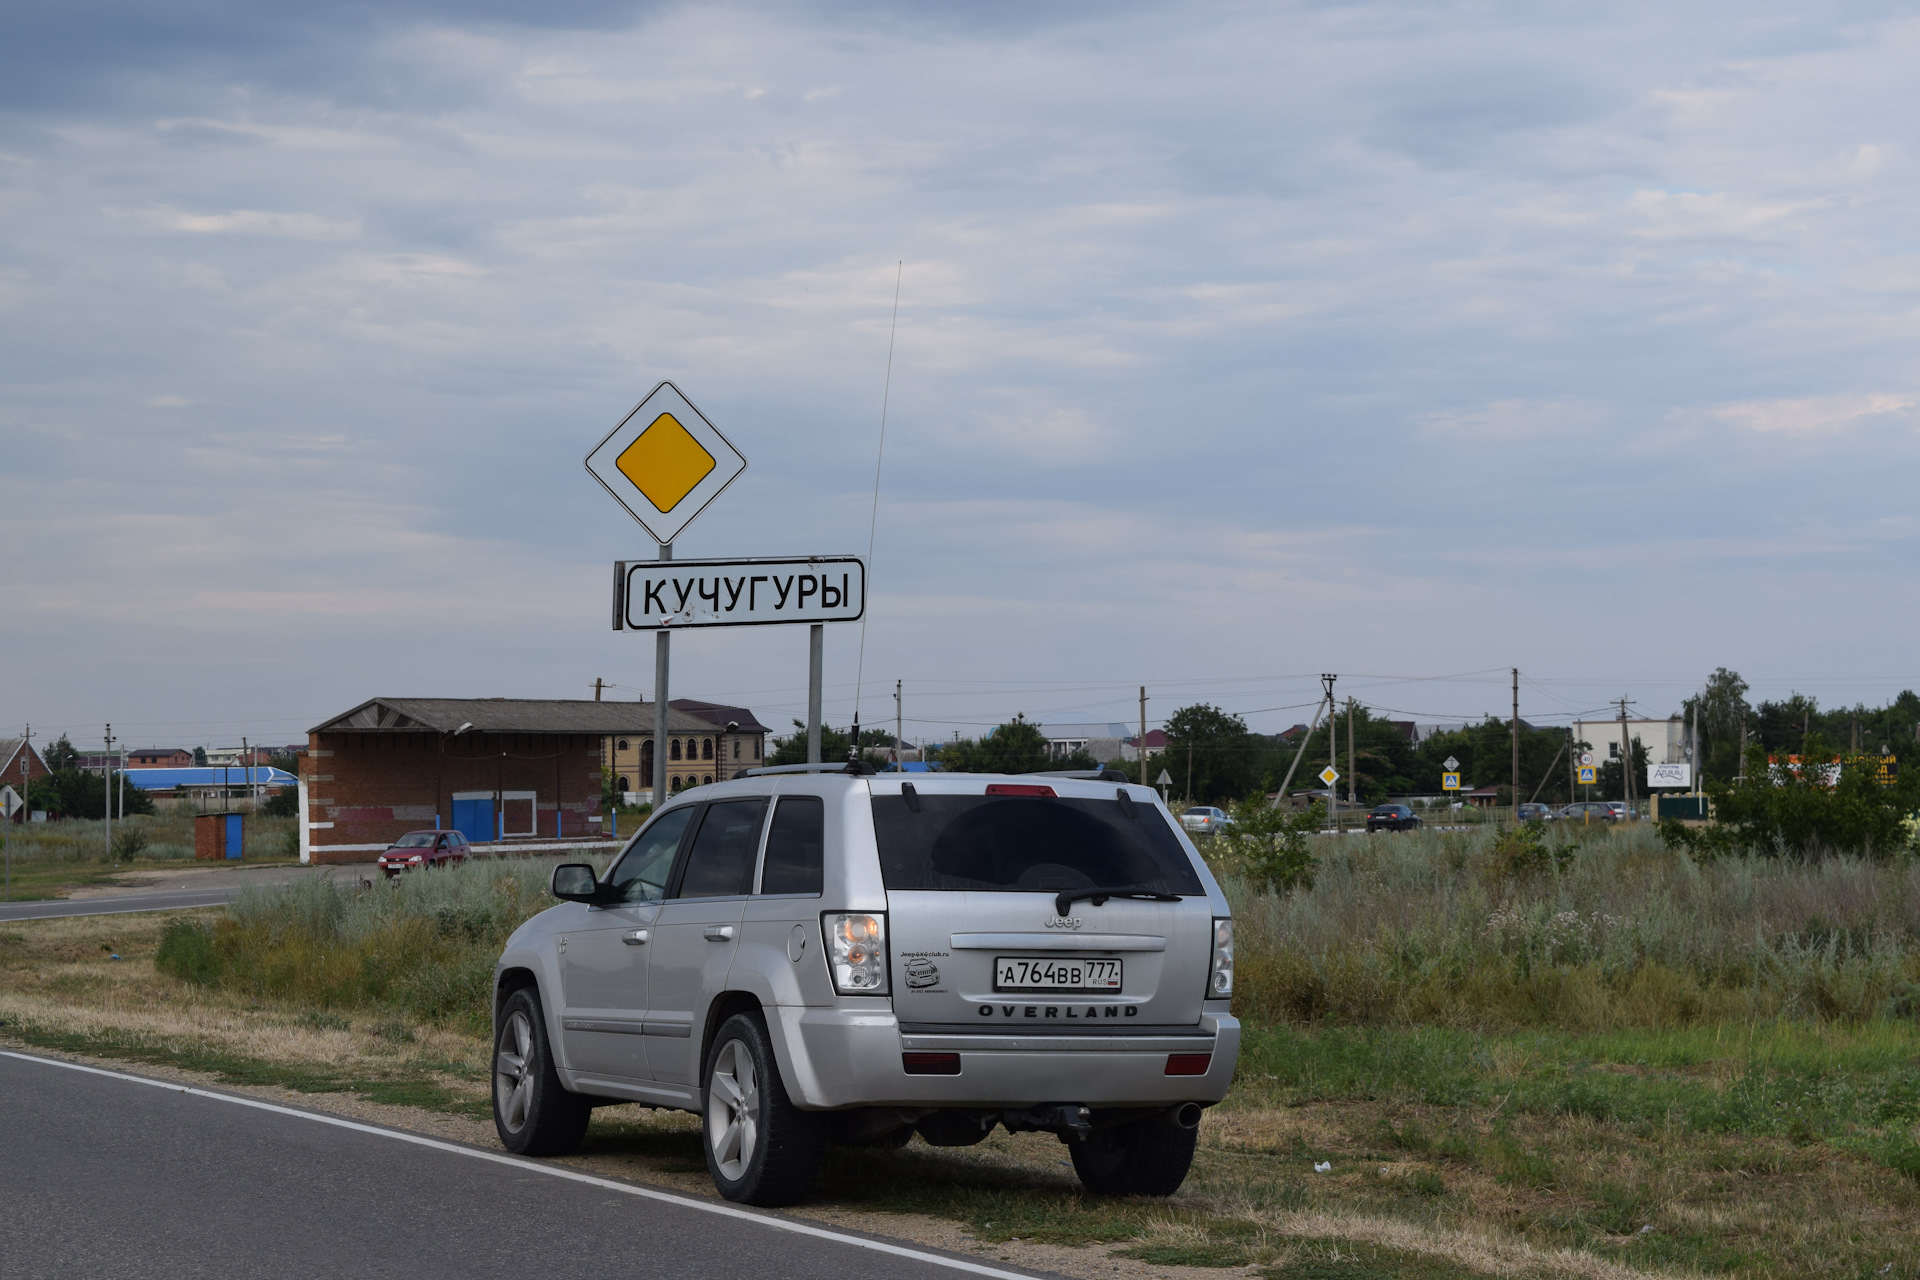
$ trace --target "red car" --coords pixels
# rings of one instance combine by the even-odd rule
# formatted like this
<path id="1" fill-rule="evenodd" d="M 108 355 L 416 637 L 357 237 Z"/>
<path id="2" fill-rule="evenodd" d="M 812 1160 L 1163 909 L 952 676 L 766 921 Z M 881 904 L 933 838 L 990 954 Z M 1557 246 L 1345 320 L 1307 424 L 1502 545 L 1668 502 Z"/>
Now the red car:
<path id="1" fill-rule="evenodd" d="M 389 879 L 411 869 L 442 867 L 462 863 L 469 857 L 469 846 L 464 835 L 458 831 L 423 830 L 407 833 L 394 842 L 377 860 L 381 870 Z"/>

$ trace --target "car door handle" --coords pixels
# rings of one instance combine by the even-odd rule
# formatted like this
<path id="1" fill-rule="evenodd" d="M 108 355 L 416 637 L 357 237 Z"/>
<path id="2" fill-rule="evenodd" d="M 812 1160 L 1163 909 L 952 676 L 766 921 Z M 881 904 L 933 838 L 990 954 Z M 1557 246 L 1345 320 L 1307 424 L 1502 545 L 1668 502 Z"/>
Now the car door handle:
<path id="1" fill-rule="evenodd" d="M 649 929 L 634 929 L 622 933 L 622 942 L 626 945 L 632 946 L 645 945 L 649 940 Z"/>
<path id="2" fill-rule="evenodd" d="M 714 925 L 706 928 L 704 935 L 706 939 L 714 941 L 728 941 L 734 938 L 734 927 L 730 925 Z"/>

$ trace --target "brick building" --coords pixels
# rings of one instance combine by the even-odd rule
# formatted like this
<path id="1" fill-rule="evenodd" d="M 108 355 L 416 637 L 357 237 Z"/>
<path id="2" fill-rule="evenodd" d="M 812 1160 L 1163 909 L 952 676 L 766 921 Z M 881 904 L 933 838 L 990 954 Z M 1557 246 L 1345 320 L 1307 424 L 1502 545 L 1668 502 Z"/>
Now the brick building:
<path id="1" fill-rule="evenodd" d="M 689 699 L 671 699 L 669 705 L 675 724 L 683 723 L 678 717 L 691 716 L 699 723 L 696 732 L 672 731 L 668 744 L 668 792 L 727 780 L 741 771 L 764 763 L 768 730 L 748 709 Z M 603 746 L 614 773 L 617 789 L 623 792 L 649 792 L 652 786 L 654 751 L 650 704 L 640 704 L 648 707 L 648 723 L 643 732 L 609 736 Z"/>
<path id="2" fill-rule="evenodd" d="M 375 698 L 313 728 L 301 764 L 303 859 L 321 863 L 370 861 L 401 833 L 424 828 L 459 828 L 472 842 L 537 847 L 600 837 L 603 744 L 625 738 L 631 745 L 652 734 L 654 710 L 652 703 L 575 700 Z M 731 753 L 731 734 L 675 703 L 670 706 L 669 727 L 674 739 L 700 750 L 708 740 Z"/>
<path id="3" fill-rule="evenodd" d="M 24 801 L 28 791 L 23 784 L 22 763 L 24 758 L 27 781 L 45 776 L 50 772 L 37 752 L 25 738 L 0 738 L 0 785 L 11 786 Z M 24 804 L 14 817 L 15 823 L 24 823 L 30 815 Z"/>

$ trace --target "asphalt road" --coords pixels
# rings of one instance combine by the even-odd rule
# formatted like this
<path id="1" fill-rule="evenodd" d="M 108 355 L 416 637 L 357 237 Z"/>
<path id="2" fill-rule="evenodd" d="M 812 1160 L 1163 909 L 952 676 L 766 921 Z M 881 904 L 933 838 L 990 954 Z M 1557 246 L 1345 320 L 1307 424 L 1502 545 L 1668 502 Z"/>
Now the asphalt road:
<path id="1" fill-rule="evenodd" d="M 0 1211 L 0 1271 L 11 1277 L 273 1277 L 278 1280 L 393 1277 L 397 1280 L 554 1275 L 574 1279 L 780 1276 L 781 1280 L 843 1280 L 852 1273 L 913 1280 L 1028 1276 L 1022 1272 L 532 1161 L 310 1113 L 115 1073 L 93 1073 L 5 1052 L 0 1055 L 0 1132 L 6 1135 L 4 1211 Z"/>
<path id="2" fill-rule="evenodd" d="M 106 896 L 82 899 L 54 900 L 0 904 L 0 922 L 39 919 L 141 912 L 224 905 L 232 901 L 239 891 L 235 888 L 211 888 L 203 890 L 183 890 Z"/>

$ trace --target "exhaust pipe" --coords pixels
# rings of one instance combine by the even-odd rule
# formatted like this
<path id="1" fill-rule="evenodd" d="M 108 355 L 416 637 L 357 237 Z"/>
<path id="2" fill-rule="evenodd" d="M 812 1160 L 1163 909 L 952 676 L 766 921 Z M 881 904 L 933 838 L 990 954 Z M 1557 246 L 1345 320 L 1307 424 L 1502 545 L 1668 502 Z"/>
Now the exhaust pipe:
<path id="1" fill-rule="evenodd" d="M 1173 1109 L 1172 1115 L 1176 1124 L 1183 1129 L 1192 1130 L 1198 1128 L 1203 1110 L 1199 1103 L 1188 1102 Z"/>

